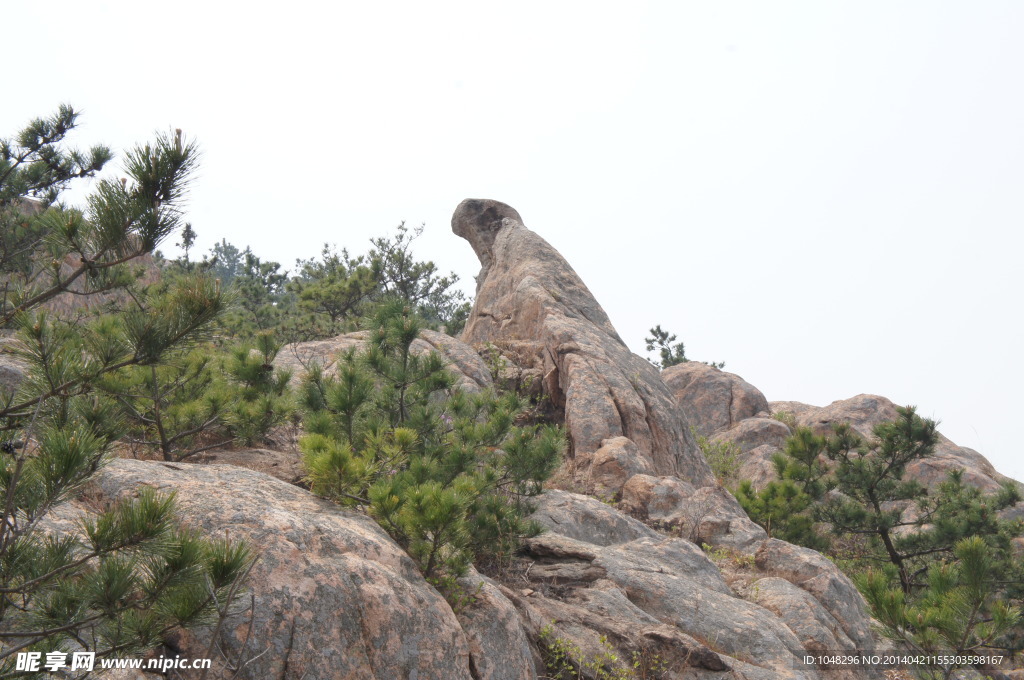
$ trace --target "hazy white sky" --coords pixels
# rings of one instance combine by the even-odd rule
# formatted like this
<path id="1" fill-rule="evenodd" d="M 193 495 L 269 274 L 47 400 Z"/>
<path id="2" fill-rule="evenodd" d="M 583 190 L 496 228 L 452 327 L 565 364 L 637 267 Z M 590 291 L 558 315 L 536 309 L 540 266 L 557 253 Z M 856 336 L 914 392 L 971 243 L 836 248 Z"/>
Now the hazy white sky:
<path id="1" fill-rule="evenodd" d="M 657 322 L 680 335 L 691 358 L 722 361 L 773 399 L 823 404 L 867 392 L 880 394 L 941 420 L 944 434 L 983 453 L 1003 472 L 1024 480 L 1019 434 L 1024 368 L 1022 185 L 1024 178 L 1024 4 L 1017 2 L 514 2 L 287 2 L 10 2 L 1 11 L 10 68 L 0 110 L 0 136 L 67 102 L 84 112 L 77 144 L 104 142 L 120 151 L 174 126 L 199 140 L 205 155 L 189 211 L 203 251 L 222 237 L 288 266 L 330 241 L 359 253 L 402 220 L 428 225 L 416 253 L 462 275 L 469 290 L 479 266 L 468 244 L 450 233 L 450 214 L 463 197 L 495 198 L 516 207 L 528 225 L 558 248 L 592 289 L 629 345 L 642 354 L 645 331 Z"/>

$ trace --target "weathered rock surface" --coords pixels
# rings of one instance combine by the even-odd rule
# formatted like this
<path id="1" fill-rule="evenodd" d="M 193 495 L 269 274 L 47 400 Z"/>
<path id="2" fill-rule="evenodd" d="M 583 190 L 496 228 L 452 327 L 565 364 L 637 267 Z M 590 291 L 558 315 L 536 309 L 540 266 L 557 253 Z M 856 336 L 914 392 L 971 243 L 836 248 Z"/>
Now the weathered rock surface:
<path id="1" fill-rule="evenodd" d="M 787 414 L 796 418 L 810 411 L 819 409 L 818 407 L 795 401 L 773 401 L 769 403 L 770 412 L 774 415 Z"/>
<path id="2" fill-rule="evenodd" d="M 765 577 L 753 582 L 751 589 L 751 600 L 778 615 L 801 641 L 802 646 L 809 652 L 821 654 L 831 650 L 856 648 L 854 644 L 843 631 L 841 625 L 811 594 L 788 581 L 778 577 Z"/>
<path id="3" fill-rule="evenodd" d="M 722 677 L 720 672 L 730 669 L 724 658 L 695 639 L 660 621 L 633 604 L 615 584 L 607 580 L 596 580 L 589 588 L 567 591 L 562 598 L 545 596 L 540 590 L 526 589 L 515 591 L 503 587 L 502 592 L 514 603 L 531 638 L 540 650 L 558 648 L 571 655 L 574 663 L 606 659 L 611 652 L 620 658 L 618 665 L 608 661 L 604 669 L 608 677 L 618 669 L 631 668 L 637 662 L 641 672 L 649 676 L 658 668 L 668 669 L 665 679 L 706 676 L 701 671 L 713 672 L 708 677 Z M 596 674 L 593 669 L 584 669 L 584 678 L 593 678 Z"/>
<path id="4" fill-rule="evenodd" d="M 783 448 L 786 440 L 791 434 L 790 428 L 785 424 L 773 418 L 757 417 L 751 417 L 740 422 L 730 429 L 716 434 L 710 440 L 714 442 L 728 442 L 737 446 L 741 452 L 747 452 L 761 446 L 768 445 L 778 449 Z"/>
<path id="5" fill-rule="evenodd" d="M 256 599 L 252 620 L 232 620 L 221 638 L 229 652 L 251 659 L 240 677 L 256 680 L 281 677 L 394 679 L 410 677 L 470 680 L 470 644 L 454 614 L 438 593 L 424 581 L 411 559 L 368 517 L 342 509 L 270 476 L 231 466 L 116 460 L 95 478 L 101 493 L 112 499 L 133 494 L 141 485 L 176 493 L 181 516 L 209 534 L 243 539 L 259 550 L 260 557 L 248 582 Z M 78 514 L 72 506 L 61 507 L 57 519 Z M 186 650 L 186 655 L 197 657 L 205 655 L 205 639 L 200 650 Z M 241 648 L 250 627 L 249 648 Z"/>
<path id="6" fill-rule="evenodd" d="M 259 448 L 255 449 L 222 450 L 218 449 L 202 452 L 188 459 L 188 463 L 215 464 L 228 464 L 264 473 L 291 484 L 299 484 L 305 475 L 301 453 L 297 451 L 279 451 L 268 449 Z"/>
<path id="7" fill-rule="evenodd" d="M 834 424 L 847 423 L 862 436 L 869 437 L 876 425 L 896 419 L 898 415 L 895 404 L 884 397 L 863 394 L 848 399 L 836 401 L 824 407 L 813 407 L 805 405 L 801 408 L 791 411 L 798 426 L 811 428 L 815 433 L 823 435 L 831 434 Z M 795 402 L 786 402 L 789 406 L 793 406 Z M 776 406 L 772 403 L 772 410 L 776 411 Z"/>
<path id="8" fill-rule="evenodd" d="M 458 581 L 467 598 L 467 605 L 456 614 L 469 642 L 470 666 L 474 680 L 533 680 L 537 678 L 537 672 L 528 636 L 515 606 L 502 591 L 501 586 L 490 579 L 481 575 L 471 568 L 469 573 Z"/>
<path id="9" fill-rule="evenodd" d="M 847 423 L 862 436 L 870 439 L 874 427 L 885 422 L 895 420 L 898 416 L 895 403 L 884 397 L 863 394 L 848 399 L 836 401 L 825 407 L 815 407 L 795 402 L 772 402 L 770 406 L 773 412 L 787 411 L 792 413 L 798 426 L 811 428 L 818 434 L 826 435 L 831 433 L 834 424 Z M 908 476 L 928 486 L 936 485 L 945 479 L 950 471 L 961 469 L 965 483 L 975 486 L 985 492 L 995 492 L 1007 478 L 997 472 L 988 460 L 972 449 L 958 446 L 946 437 L 940 435 L 940 440 L 935 449 L 933 456 L 928 459 L 916 462 L 907 467 Z"/>
<path id="10" fill-rule="evenodd" d="M 489 342 L 514 349 L 523 363 L 542 372 L 547 392 L 558 406 L 564 407 L 565 421 L 578 471 L 586 471 L 604 441 L 616 437 L 628 437 L 657 474 L 678 476 L 699 485 L 714 483 L 712 476 L 686 425 L 676 411 L 675 401 L 653 365 L 628 350 L 597 301 L 562 256 L 540 237 L 525 227 L 517 211 L 497 201 L 469 199 L 460 204 L 452 217 L 453 232 L 469 241 L 482 265 L 473 309 L 461 339 L 472 344 Z"/>
<path id="11" fill-rule="evenodd" d="M 728 429 L 743 420 L 769 410 L 768 402 L 759 390 L 738 376 L 700 362 L 691 361 L 664 369 L 661 376 L 670 389 L 686 420 L 703 436 L 709 436 L 717 432 Z"/>
<path id="12" fill-rule="evenodd" d="M 642 538 L 658 538 L 660 534 L 642 523 L 591 497 L 559 490 L 548 490 L 537 499 L 532 518 L 554 533 L 598 546 L 606 546 L 629 542 Z"/>
<path id="13" fill-rule="evenodd" d="M 762 543 L 755 556 L 756 566 L 771 575 L 783 578 L 811 594 L 839 623 L 845 635 L 856 644 L 859 650 L 874 647 L 866 604 L 853 583 L 829 560 L 815 551 L 774 539 L 770 539 Z"/>
<path id="14" fill-rule="evenodd" d="M 713 444 L 729 444 L 735 446 L 740 453 L 737 477 L 742 480 L 750 480 L 756 488 L 760 488 L 777 477 L 772 457 L 783 448 L 786 440 L 791 434 L 790 428 L 785 424 L 773 418 L 751 417 L 740 422 L 730 429 L 715 434 L 710 439 Z"/>
<path id="15" fill-rule="evenodd" d="M 907 468 L 908 475 L 927 486 L 934 486 L 945 480 L 951 471 L 960 470 L 965 483 L 976 487 L 987 493 L 995 492 L 1008 478 L 998 473 L 986 458 L 973 449 L 958 446 L 942 435 L 932 457 L 912 463 Z"/>
<path id="16" fill-rule="evenodd" d="M 292 374 L 292 385 L 298 384 L 313 364 L 320 365 L 328 376 L 334 373 L 339 355 L 351 349 L 360 350 L 366 343 L 369 337 L 368 330 L 339 335 L 331 339 L 288 344 L 280 350 L 274 362 L 275 368 L 291 370 Z M 472 348 L 456 339 L 436 331 L 423 330 L 412 346 L 412 351 L 420 355 L 436 350 L 448 363 L 457 380 L 457 386 L 467 392 L 474 393 L 492 387 L 492 378 L 486 364 Z"/>
<path id="17" fill-rule="evenodd" d="M 741 480 L 750 480 L 756 490 L 762 488 L 778 476 L 774 465 L 773 458 L 780 449 L 775 446 L 766 444 L 754 448 L 743 455 L 741 464 L 736 476 Z"/>
<path id="18" fill-rule="evenodd" d="M 632 476 L 639 474 L 648 474 L 653 472 L 653 466 L 646 457 L 641 455 L 636 445 L 626 437 L 619 436 L 603 440 L 599 449 L 593 454 L 584 484 L 598 494 L 609 494 L 614 496 Z"/>
<path id="19" fill-rule="evenodd" d="M 654 477 L 647 475 L 636 475 L 623 487 L 621 506 L 628 512 L 643 519 L 654 520 L 668 527 L 674 528 L 683 536 L 696 543 L 729 548 L 740 551 L 750 550 L 767 538 L 766 532 L 750 520 L 735 498 L 722 487 L 706 487 L 695 489 L 687 483 L 672 477 Z"/>
<path id="20" fill-rule="evenodd" d="M 640 528 L 625 531 L 614 507 L 588 514 L 577 526 L 550 522 L 550 510 L 534 516 L 550 528 L 550 532 L 527 541 L 526 552 L 534 561 L 524 576 L 532 586 L 509 596 L 533 636 L 548 623 L 557 634 L 595 655 L 602 650 L 597 640 L 603 633 L 622 659 L 645 646 L 644 637 L 654 640 L 653 623 L 664 625 L 661 637 L 681 636 L 687 642 L 688 664 L 706 670 L 716 667 L 715 660 L 752 678 L 819 677 L 816 669 L 801 670 L 797 660 L 821 641 L 835 644 L 831 649 L 853 649 L 854 639 L 845 629 L 868 625 L 860 607 L 859 595 L 842 590 L 851 584 L 823 558 L 808 550 L 825 564 L 809 562 L 809 556 L 793 553 L 800 567 L 780 574 L 755 566 L 761 560 L 775 569 L 779 551 L 760 549 L 757 561 L 747 557 L 746 568 L 757 570 L 750 578 L 763 581 L 768 576 L 791 577 L 797 585 L 767 584 L 763 591 L 766 606 L 756 602 L 763 590 L 747 588 L 747 600 L 735 592 L 712 561 L 692 541 L 655 534 L 628 540 L 631 534 L 644 534 Z M 697 491 L 681 480 L 641 478 L 624 487 L 624 502 L 631 487 L 644 482 L 651 495 L 650 509 L 670 511 L 680 494 Z M 548 503 L 571 517 L 594 500 L 558 491 Z M 780 542 L 762 539 L 747 546 L 748 556 L 764 544 Z M 874 649 L 870 634 L 863 642 L 861 649 Z M 574 537 L 557 533 L 568 529 Z M 832 611 L 844 610 L 844 619 Z"/>
<path id="21" fill-rule="evenodd" d="M 846 635 L 841 625 L 812 595 L 786 580 L 778 577 L 767 577 L 756 580 L 750 588 L 750 600 L 771 611 L 782 620 L 797 637 L 806 651 L 813 655 L 825 655 L 842 649 L 853 650 L 858 648 Z M 827 677 L 831 680 L 855 680 L 863 676 L 860 671 L 837 668 L 829 670 Z"/>

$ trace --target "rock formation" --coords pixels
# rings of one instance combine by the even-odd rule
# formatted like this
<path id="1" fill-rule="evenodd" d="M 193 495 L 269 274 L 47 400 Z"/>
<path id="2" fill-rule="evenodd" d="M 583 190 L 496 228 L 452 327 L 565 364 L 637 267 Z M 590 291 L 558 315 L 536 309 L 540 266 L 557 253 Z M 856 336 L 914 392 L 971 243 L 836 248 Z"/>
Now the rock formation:
<path id="1" fill-rule="evenodd" d="M 711 474 L 682 418 L 677 413 L 673 397 L 651 364 L 629 351 L 586 286 L 560 254 L 543 239 L 525 227 L 517 211 L 498 201 L 469 199 L 459 205 L 452 218 L 453 232 L 469 241 L 481 263 L 474 306 L 461 338 L 468 344 L 492 343 L 516 356 L 518 363 L 542 371 L 547 395 L 563 410 L 578 478 L 587 479 L 596 453 L 610 440 L 622 436 L 630 440 L 654 474 L 678 476 L 698 486 L 714 483 Z M 642 470 L 642 463 L 632 467 L 624 465 L 619 479 L 605 478 L 605 486 L 616 492 L 631 474 Z"/>
<path id="2" fill-rule="evenodd" d="M 250 580 L 253 608 L 230 620 L 219 641 L 230 655 L 246 663 L 237 678 L 325 678 L 449 680 L 533 680 L 546 675 L 543 656 L 554 647 L 571 650 L 587 680 L 597 679 L 596 661 L 613 655 L 645 672 L 664 668 L 664 679 L 851 680 L 882 677 L 875 671 L 822 671 L 799 663 L 807 652 L 871 652 L 878 648 L 861 595 L 835 565 L 816 552 L 769 538 L 714 480 L 690 433 L 689 424 L 713 441 L 734 443 L 744 454 L 743 477 L 770 479 L 770 457 L 790 434 L 789 422 L 823 430 L 842 420 L 864 433 L 896 413 L 888 399 L 863 396 L 822 409 L 793 402 L 772 402 L 739 377 L 702 364 L 688 364 L 660 373 L 627 349 L 582 281 L 552 247 L 524 226 L 516 210 L 495 201 L 466 200 L 453 216 L 453 230 L 471 243 L 482 264 L 477 299 L 461 341 L 428 330 L 417 343 L 418 351 L 440 351 L 469 392 L 506 380 L 528 392 L 538 383 L 564 418 L 579 483 L 600 494 L 601 499 L 552 488 L 539 497 L 532 517 L 548 531 L 526 542 L 521 558 L 484 576 L 472 569 L 459 581 L 464 596 L 454 609 L 423 579 L 412 560 L 366 514 L 337 507 L 296 486 L 296 460 L 267 451 L 210 453 L 206 465 L 117 460 L 97 474 L 89 503 L 106 503 L 145 486 L 176 492 L 183 519 L 208 533 L 246 539 L 261 555 Z M 339 352 L 366 343 L 366 333 L 285 347 L 275 364 L 295 370 L 295 381 L 315 361 L 329 368 Z M 923 479 L 951 465 L 971 465 L 968 481 L 984 486 L 1001 479 L 980 455 L 944 440 L 937 467 L 918 470 Z M 52 528 L 72 532 L 87 506 L 81 502 L 62 505 L 49 520 Z M 204 656 L 207 642 L 202 631 L 178 641 L 186 656 Z M 472 344 L 493 359 L 495 352 L 513 361 L 494 376 Z"/>
<path id="3" fill-rule="evenodd" d="M 874 427 L 883 422 L 894 420 L 897 416 L 896 405 L 887 398 L 874 395 L 859 395 L 849 399 L 836 401 L 825 407 L 820 408 L 794 402 L 777 402 L 771 404 L 773 411 L 790 410 L 793 414 L 797 426 L 809 427 L 819 434 L 828 434 L 835 423 L 847 423 L 862 436 L 870 437 Z M 1006 478 L 998 473 L 986 458 L 972 449 L 958 446 L 942 435 L 932 457 L 912 464 L 908 468 L 908 475 L 925 485 L 932 486 L 944 480 L 951 470 L 963 470 L 965 483 L 975 486 L 987 493 L 995 492 Z"/>
<path id="4" fill-rule="evenodd" d="M 871 648 L 867 619 L 850 582 L 829 562 L 811 551 L 761 537 L 726 555 L 743 565 L 732 571 L 715 563 L 689 539 L 665 535 L 591 497 L 555 490 L 543 494 L 533 517 L 549 531 L 527 543 L 528 569 L 501 584 L 472 571 L 460 581 L 468 598 L 456 613 L 420 575 L 412 561 L 369 517 L 318 499 L 306 491 L 261 473 L 229 465 L 116 460 L 99 473 L 88 496 L 90 506 L 133 495 L 143 486 L 176 494 L 182 518 L 210 535 L 245 539 L 261 554 L 249 580 L 253 606 L 230 619 L 219 640 L 231 661 L 246 663 L 239 677 L 253 680 L 272 677 L 534 680 L 544 673 L 538 649 L 557 640 L 593 660 L 606 653 L 668 668 L 667 678 L 717 678 L 729 670 L 766 680 L 819 677 L 814 668 L 793 672 L 805 650 Z M 85 502 L 62 505 L 48 520 L 51 527 L 73 532 L 88 506 Z M 204 656 L 210 631 L 199 631 L 174 641 L 185 656 Z"/>
<path id="5" fill-rule="evenodd" d="M 208 535 L 245 539 L 261 555 L 248 581 L 254 597 L 252 611 L 232 619 L 221 641 L 230 657 L 247 663 L 241 677 L 256 680 L 271 678 L 375 678 L 379 680 L 410 677 L 469 680 L 470 643 L 448 604 L 421 576 L 414 562 L 367 515 L 343 509 L 289 484 L 260 473 L 228 465 L 200 465 L 116 459 L 95 478 L 101 499 L 111 501 L 134 494 L 141 485 L 176 494 L 182 517 Z M 182 641 L 186 657 L 205 657 L 207 640 Z M 69 522 L 81 514 L 79 507 L 63 506 L 54 519 Z"/>
<path id="6" fill-rule="evenodd" d="M 847 423 L 862 436 L 870 438 L 876 425 L 897 419 L 896 405 L 885 397 L 864 394 L 819 407 L 795 401 L 766 401 L 761 392 L 740 377 L 703 364 L 692 362 L 664 369 L 661 376 L 673 391 L 680 415 L 688 419 L 698 432 L 716 443 L 727 442 L 735 445 L 742 454 L 738 477 L 752 481 L 757 488 L 776 477 L 771 457 L 782 448 L 793 427 L 807 427 L 821 435 L 831 434 L 834 424 Z M 973 449 L 959 446 L 941 434 L 933 456 L 909 465 L 908 475 L 927 486 L 934 486 L 945 479 L 951 470 L 962 470 L 964 482 L 988 493 L 996 491 L 1007 478 L 997 472 L 986 458 Z"/>
<path id="7" fill-rule="evenodd" d="M 769 407 L 764 395 L 756 388 L 737 376 L 706 364 L 691 361 L 670 367 L 662 371 L 662 378 L 669 387 L 688 422 L 695 427 L 699 435 L 708 436 L 718 431 L 730 428 L 740 421 L 763 412 L 767 416 Z"/>
<path id="8" fill-rule="evenodd" d="M 453 231 L 469 241 L 481 262 L 476 301 L 461 339 L 467 343 L 499 350 L 519 365 L 542 374 L 545 393 L 563 412 L 579 480 L 596 492 L 618 492 L 622 509 L 683 537 L 670 538 L 592 498 L 554 490 L 544 494 L 534 515 L 550 532 L 528 542 L 525 552 L 534 561 L 523 578 L 531 588 L 506 592 L 534 641 L 542 638 L 545 631 L 592 656 L 601 654 L 601 634 L 623 659 L 638 654 L 667 654 L 676 665 L 693 666 L 698 675 L 731 669 L 749 677 L 816 677 L 816 669 L 793 670 L 801 653 L 831 644 L 836 648 L 873 649 L 862 599 L 847 578 L 825 559 L 814 574 L 780 572 L 774 543 L 747 518 L 734 498 L 715 483 L 689 432 L 689 418 L 703 435 L 717 433 L 754 416 L 768 416 L 767 400 L 741 378 L 698 363 L 673 369 L 668 387 L 651 365 L 627 350 L 603 310 L 565 260 L 544 240 L 526 228 L 516 210 L 494 200 L 464 200 L 452 218 Z M 699 542 L 717 546 L 747 571 L 732 576 L 736 589 L 697 546 Z M 750 582 L 771 578 L 763 598 Z M 795 603 L 784 607 L 787 592 Z"/>
<path id="9" fill-rule="evenodd" d="M 436 351 L 445 359 L 456 379 L 456 386 L 467 392 L 477 392 L 492 385 L 491 374 L 484 361 L 471 347 L 445 334 L 428 329 L 421 331 L 420 336 L 412 345 L 412 352 L 420 354 Z M 359 331 L 324 340 L 288 344 L 281 348 L 274 362 L 275 368 L 291 370 L 292 374 L 292 384 L 296 386 L 312 365 L 319 365 L 327 375 L 333 374 L 338 356 L 351 349 L 359 350 L 365 345 L 369 337 L 369 331 Z"/>

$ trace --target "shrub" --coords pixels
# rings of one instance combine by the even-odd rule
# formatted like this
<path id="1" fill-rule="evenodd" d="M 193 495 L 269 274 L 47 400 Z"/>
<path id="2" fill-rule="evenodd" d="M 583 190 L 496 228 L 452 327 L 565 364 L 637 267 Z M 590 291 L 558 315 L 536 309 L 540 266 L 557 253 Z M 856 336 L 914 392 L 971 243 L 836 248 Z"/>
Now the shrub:
<path id="1" fill-rule="evenodd" d="M 506 560 L 523 537 L 537 533 L 540 527 L 524 519 L 529 510 L 528 499 L 537 493 L 559 463 L 565 440 L 560 430 L 552 426 L 517 426 L 515 422 L 526 406 L 516 394 L 465 394 L 453 388 L 454 380 L 437 353 L 418 355 L 411 350 L 421 326 L 408 306 L 401 302 L 385 304 L 370 321 L 371 336 L 365 353 L 349 352 L 341 358 L 336 379 L 314 370 L 305 382 L 303 397 L 308 435 L 301 442 L 312 490 L 345 504 L 362 504 L 417 562 L 427 578 L 443 588 L 450 588 L 473 560 Z"/>
<path id="2" fill-rule="evenodd" d="M 739 482 L 738 474 L 742 453 L 739 446 L 733 442 L 725 441 L 713 441 L 703 435 L 698 434 L 695 428 L 691 427 L 691 431 L 695 437 L 698 447 L 711 468 L 716 480 L 720 485 L 731 489 Z"/>

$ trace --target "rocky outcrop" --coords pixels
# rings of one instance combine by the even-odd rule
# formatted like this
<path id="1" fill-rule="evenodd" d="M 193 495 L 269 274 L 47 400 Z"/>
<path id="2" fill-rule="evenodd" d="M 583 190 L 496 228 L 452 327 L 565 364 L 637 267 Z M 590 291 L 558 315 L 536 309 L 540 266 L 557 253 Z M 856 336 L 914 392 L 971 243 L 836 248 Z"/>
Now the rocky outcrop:
<path id="1" fill-rule="evenodd" d="M 471 672 L 475 680 L 536 680 L 537 668 L 526 630 L 515 606 L 508 598 L 500 585 L 470 568 L 470 572 L 459 580 L 459 585 L 463 590 L 466 603 L 456 614 L 469 642 Z"/>
<path id="2" fill-rule="evenodd" d="M 638 521 L 625 515 L 609 505 L 591 497 L 559 490 L 549 490 L 538 497 L 532 518 L 546 528 L 561 535 L 595 545 L 606 546 L 630 542 L 642 538 L 658 538 L 659 533 Z"/>
<path id="3" fill-rule="evenodd" d="M 207 452 L 196 458 L 212 465 L 117 460 L 98 474 L 90 504 L 133 494 L 142 485 L 176 493 L 183 518 L 208 534 L 242 538 L 261 553 L 249 582 L 255 604 L 250 614 L 229 620 L 221 640 L 228 653 L 248 662 L 238 678 L 439 678 L 459 680 L 532 680 L 549 675 L 543 664 L 556 648 L 565 650 L 587 680 L 614 675 L 616 665 L 638 669 L 637 676 L 672 679 L 853 680 L 863 677 L 801 666 L 804 653 L 877 650 L 861 595 L 835 565 L 816 552 L 771 539 L 747 518 L 734 498 L 712 478 L 685 421 L 691 418 L 699 433 L 742 452 L 741 477 L 769 479 L 771 455 L 782 447 L 793 423 L 826 432 L 834 422 L 850 422 L 863 434 L 895 415 L 895 406 L 884 398 L 865 395 L 821 408 L 795 402 L 766 403 L 762 394 L 739 377 L 702 364 L 689 364 L 660 373 L 625 347 L 604 312 L 566 262 L 505 204 L 470 200 L 458 206 L 452 228 L 470 242 L 482 262 L 477 299 L 462 342 L 431 331 L 424 332 L 414 351 L 440 351 L 466 391 L 486 390 L 495 380 L 538 398 L 543 394 L 563 413 L 575 461 L 575 480 L 600 498 L 549 489 L 537 499 L 532 518 L 548 531 L 527 541 L 520 558 L 494 568 L 491 579 L 471 569 L 447 602 L 420 575 L 411 559 L 366 515 L 338 508 L 292 485 L 301 474 L 297 456 L 268 450 Z M 330 370 L 340 351 L 365 345 L 367 333 L 353 333 L 324 341 L 286 346 L 276 359 L 277 368 L 292 368 L 296 380 L 315 362 Z M 952 464 L 967 468 L 967 480 L 982 485 L 998 477 L 980 455 L 943 440 L 939 453 L 914 473 L 939 479 Z M 86 506 L 67 503 L 54 513 L 52 527 L 74 532 Z M 208 640 L 183 638 L 184 654 L 203 657 Z M 489 354 L 486 362 L 467 342 Z"/>
<path id="4" fill-rule="evenodd" d="M 300 484 L 306 475 L 301 453 L 297 451 L 280 451 L 262 448 L 254 449 L 217 449 L 202 452 L 188 459 L 188 463 L 234 465 L 270 475 L 290 484 Z"/>
<path id="5" fill-rule="evenodd" d="M 712 486 L 695 489 L 686 482 L 670 477 L 659 478 L 646 475 L 635 475 L 622 489 L 621 507 L 635 516 L 671 528 L 695 543 L 744 551 L 756 548 L 759 543 L 767 538 L 766 532 L 750 520 L 735 498 L 722 487 Z"/>
<path id="6" fill-rule="evenodd" d="M 516 354 L 522 363 L 543 373 L 546 392 L 563 411 L 578 474 L 588 472 L 594 455 L 606 440 L 622 436 L 631 440 L 656 475 L 676 475 L 698 485 L 713 484 L 713 478 L 658 371 L 649 363 L 628 350 L 603 310 L 572 268 L 553 247 L 526 227 L 516 210 L 497 201 L 469 199 L 458 205 L 452 220 L 453 232 L 469 241 L 481 263 L 476 300 L 461 339 L 468 344 L 493 343 Z"/>
<path id="7" fill-rule="evenodd" d="M 898 416 L 895 404 L 887 398 L 875 395 L 862 394 L 848 399 L 836 401 L 825 407 L 816 407 L 796 402 L 773 402 L 769 405 L 774 413 L 785 411 L 792 414 L 796 425 L 810 428 L 820 435 L 830 434 L 834 425 L 846 422 L 863 437 L 870 438 L 874 427 L 885 422 L 895 420 Z M 972 449 L 958 446 L 946 437 L 940 435 L 940 439 L 931 458 L 912 463 L 907 470 L 908 476 L 927 486 L 934 486 L 946 479 L 950 471 L 961 470 L 965 483 L 976 487 L 987 493 L 995 492 L 1007 478 L 999 474 L 985 457 Z"/>
<path id="8" fill-rule="evenodd" d="M 619 436 L 601 441 L 601 447 L 592 455 L 590 465 L 585 475 L 580 475 L 585 487 L 597 494 L 614 496 L 630 478 L 636 475 L 653 473 L 653 465 L 645 456 L 641 455 L 635 443 L 627 437 Z"/>
<path id="9" fill-rule="evenodd" d="M 345 510 L 273 477 L 232 466 L 116 460 L 95 477 L 99 489 L 108 500 L 130 495 L 143 485 L 176 494 L 181 516 L 208 535 L 244 539 L 261 554 L 248 582 L 256 601 L 251 616 L 231 620 L 221 639 L 228 653 L 249 661 L 239 677 L 252 679 L 305 677 L 325 679 L 360 678 L 383 680 L 408 677 L 470 680 L 470 641 L 444 599 L 423 579 L 412 560 L 368 516 Z M 186 656 L 204 657 L 207 640 L 198 640 L 198 649 L 184 649 Z M 74 506 L 63 506 L 56 515 L 68 519 L 81 514 Z"/>
<path id="10" fill-rule="evenodd" d="M 783 578 L 773 577 L 764 577 L 753 582 L 749 589 L 749 600 L 777 615 L 797 637 L 805 650 L 812 655 L 823 655 L 834 654 L 836 650 L 854 650 L 859 648 L 845 633 L 839 621 L 830 613 L 811 594 Z M 825 676 L 830 680 L 858 680 L 863 677 L 861 671 L 836 667 L 830 670 Z"/>
<path id="11" fill-rule="evenodd" d="M 104 503 L 135 494 L 141 485 L 176 493 L 182 518 L 209 534 L 244 539 L 261 554 L 248 583 L 254 597 L 252 609 L 229 621 L 220 638 L 227 653 L 248 662 L 238 678 L 294 677 L 383 679 L 405 677 L 475 680 L 533 680 L 544 675 L 544 656 L 557 644 L 573 650 L 575 664 L 618 656 L 628 666 L 669 669 L 668 677 L 719 678 L 728 669 L 767 680 L 819 677 L 815 670 L 792 670 L 810 643 L 824 637 L 810 622 L 776 614 L 772 608 L 733 590 L 714 563 L 692 541 L 663 535 L 594 498 L 553 490 L 540 496 L 533 518 L 548 528 L 548 532 L 528 541 L 525 550 L 531 562 L 513 589 L 472 571 L 459 581 L 461 595 L 455 611 L 422 579 L 411 560 L 365 515 L 347 511 L 264 474 L 232 466 L 116 460 L 97 475 L 89 504 Z M 825 612 L 850 605 L 820 602 L 814 589 L 801 584 L 800 604 L 826 622 Z M 203 656 L 208 640 L 202 631 L 176 640 L 185 656 Z M 85 509 L 70 503 L 55 511 L 54 524 L 71 531 Z M 813 581 L 814 575 L 797 569 L 796 578 Z M 596 678 L 594 666 L 582 676 Z M 827 582 L 820 592 L 831 596 Z"/>
<path id="12" fill-rule="evenodd" d="M 536 518 L 550 531 L 527 542 L 525 550 L 532 562 L 523 577 L 531 586 L 508 594 L 532 636 L 539 636 L 541 627 L 593 657 L 603 652 L 600 635 L 619 658 L 667 653 L 661 641 L 670 640 L 687 652 L 676 660 L 675 672 L 688 665 L 697 676 L 730 668 L 746 677 L 779 678 L 819 678 L 817 670 L 800 666 L 799 658 L 830 643 L 829 649 L 873 649 L 862 601 L 847 579 L 818 554 L 762 537 L 740 549 L 723 551 L 735 556 L 746 572 L 741 581 L 759 584 L 736 591 L 713 561 L 690 540 L 651 533 L 643 525 L 586 496 L 558 492 L 542 496 Z M 669 500 L 659 507 L 657 499 L 684 494 L 691 489 L 682 480 L 662 480 L 664 494 L 653 483 L 648 506 L 654 514 L 677 505 Z M 793 549 L 790 569 L 784 563 L 784 550 L 775 544 Z M 639 476 L 623 488 L 624 500 Z M 564 521 L 575 516 L 581 521 Z"/>
<path id="13" fill-rule="evenodd" d="M 709 436 L 719 431 L 727 430 L 743 420 L 761 413 L 767 414 L 769 408 L 767 400 L 759 390 L 738 376 L 700 362 L 692 361 L 672 366 L 662 371 L 662 378 L 670 389 L 686 420 L 703 436 Z"/>
<path id="14" fill-rule="evenodd" d="M 327 375 L 333 375 L 339 355 L 350 350 L 360 351 L 365 345 L 370 335 L 368 331 L 359 331 L 324 340 L 287 344 L 280 350 L 274 362 L 275 368 L 289 370 L 292 374 L 292 384 L 296 386 L 313 365 L 319 365 Z M 457 386 L 466 392 L 474 393 L 493 386 L 492 377 L 487 366 L 478 354 L 469 346 L 445 334 L 428 329 L 420 331 L 420 336 L 412 345 L 412 352 L 420 355 L 435 351 L 444 358 L 457 381 Z"/>
<path id="15" fill-rule="evenodd" d="M 743 453 L 765 445 L 779 449 L 783 448 L 786 440 L 791 434 L 790 428 L 784 423 L 772 418 L 760 417 L 751 417 L 736 424 L 730 429 L 719 433 L 710 438 L 714 442 L 727 442 L 733 444 Z"/>
<path id="16" fill-rule="evenodd" d="M 791 435 L 791 429 L 784 423 L 773 418 L 759 417 L 751 417 L 740 422 L 730 429 L 715 434 L 710 439 L 713 444 L 733 446 L 739 452 L 737 478 L 741 480 L 750 480 L 756 488 L 760 488 L 777 477 L 772 458 L 784 447 L 786 439 Z"/>
<path id="17" fill-rule="evenodd" d="M 782 578 L 812 595 L 840 625 L 844 634 L 862 650 L 874 647 L 870 623 L 862 596 L 851 581 L 829 560 L 817 552 L 776 539 L 768 539 L 758 549 L 754 559 L 757 567 L 771 575 Z"/>
<path id="18" fill-rule="evenodd" d="M 792 414 L 797 426 L 810 428 L 820 435 L 831 435 L 834 424 L 847 423 L 862 436 L 870 437 L 875 426 L 884 422 L 895 420 L 899 416 L 895 404 L 884 397 L 863 394 L 852 398 L 833 402 L 825 407 L 815 407 L 802 404 L 797 406 L 795 402 L 784 402 Z M 776 404 L 771 404 L 774 413 L 777 409 Z"/>

